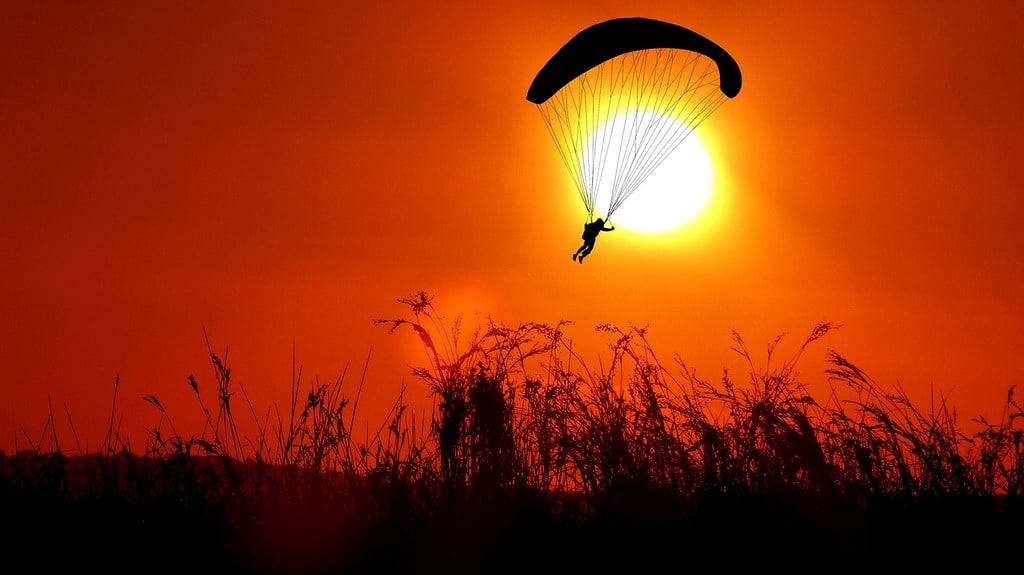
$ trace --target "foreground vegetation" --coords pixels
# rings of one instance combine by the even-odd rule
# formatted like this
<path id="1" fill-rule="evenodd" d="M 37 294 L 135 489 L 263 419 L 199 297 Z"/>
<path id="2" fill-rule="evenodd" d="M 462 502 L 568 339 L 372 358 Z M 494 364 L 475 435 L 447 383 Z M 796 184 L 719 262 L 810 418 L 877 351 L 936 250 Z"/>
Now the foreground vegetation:
<path id="1" fill-rule="evenodd" d="M 731 571 L 744 568 L 833 573 L 950 571 L 960 566 L 976 571 L 1018 572 L 1024 531 L 1023 411 L 1010 389 L 1001 421 L 976 420 L 981 430 L 969 436 L 961 430 L 954 411 L 942 403 L 923 413 L 899 389 L 887 391 L 838 353 L 828 353 L 829 396 L 813 398 L 796 368 L 802 352 L 837 327 L 818 324 L 791 358 L 768 357 L 760 366 L 737 333 L 734 348 L 751 368 L 741 382 L 726 371 L 720 381 L 706 381 L 676 356 L 667 366 L 649 345 L 644 328 L 599 327 L 609 335 L 611 359 L 596 370 L 574 351 L 562 324 L 484 325 L 467 334 L 437 314 L 428 295 L 406 297 L 410 317 L 378 321 L 383 328 L 418 335 L 431 361 L 414 373 L 429 385 L 436 406 L 428 417 L 417 416 L 401 395 L 376 433 L 357 442 L 353 432 L 362 379 L 352 390 L 344 375 L 331 383 L 292 381 L 290 406 L 273 422 L 253 420 L 260 433 L 253 438 L 239 434 L 231 369 L 211 350 L 217 388 L 215 401 L 206 398 L 192 375 L 186 381 L 208 423 L 197 435 L 178 434 L 157 397 L 145 398 L 164 416 L 147 436 L 144 455 L 134 454 L 114 426 L 98 453 L 38 448 L 0 457 L 0 497 L 5 525 L 4 550 L 28 555 L 37 567 L 99 567 L 107 570 L 284 573 L 414 572 L 476 573 L 608 569 L 690 571 L 700 566 Z"/>

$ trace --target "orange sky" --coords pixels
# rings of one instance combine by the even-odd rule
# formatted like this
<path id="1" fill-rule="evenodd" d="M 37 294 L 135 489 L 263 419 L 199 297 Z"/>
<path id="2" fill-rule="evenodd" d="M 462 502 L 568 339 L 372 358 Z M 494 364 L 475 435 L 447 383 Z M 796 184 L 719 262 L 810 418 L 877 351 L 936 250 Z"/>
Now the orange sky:
<path id="1" fill-rule="evenodd" d="M 411 333 L 389 334 L 371 321 L 405 314 L 396 298 L 427 290 L 449 316 L 485 314 L 505 323 L 575 321 L 571 337 L 587 343 L 594 362 L 605 349 L 595 324 L 647 325 L 663 357 L 676 353 L 712 381 L 736 359 L 729 330 L 739 331 L 757 355 L 781 332 L 794 348 L 819 320 L 844 324 L 804 356 L 801 371 L 811 378 L 825 370 L 824 352 L 833 347 L 885 386 L 900 384 L 926 407 L 931 390 L 948 396 L 964 422 L 980 414 L 998 418 L 1009 386 L 1024 382 L 1019 321 L 1024 318 L 1021 135 L 1024 131 L 1023 4 L 1011 2 L 866 2 L 836 10 L 817 2 L 631 2 L 523 2 L 4 2 L 0 7 L 0 376 L 0 449 L 11 451 L 41 437 L 51 404 L 64 448 L 73 446 L 68 413 L 85 448 L 97 445 L 107 428 L 115 378 L 121 377 L 117 413 L 137 447 L 160 416 L 142 397 L 156 394 L 183 435 L 198 433 L 198 409 L 185 381 L 193 372 L 211 399 L 214 382 L 203 333 L 230 364 L 261 415 L 288 397 L 293 344 L 305 381 L 337 379 L 348 362 L 352 391 L 370 353 L 363 409 L 369 419 L 395 398 L 405 377 L 411 399 L 427 397 L 408 369 L 423 362 Z M 733 54 L 744 74 L 744 87 L 697 131 L 714 156 L 717 183 L 710 214 L 700 226 L 654 241 L 619 232 L 603 235 L 585 266 L 570 261 L 584 216 L 536 108 L 524 99 L 534 73 L 561 44 L 587 25 L 622 15 L 670 20 L 709 36 Z"/>

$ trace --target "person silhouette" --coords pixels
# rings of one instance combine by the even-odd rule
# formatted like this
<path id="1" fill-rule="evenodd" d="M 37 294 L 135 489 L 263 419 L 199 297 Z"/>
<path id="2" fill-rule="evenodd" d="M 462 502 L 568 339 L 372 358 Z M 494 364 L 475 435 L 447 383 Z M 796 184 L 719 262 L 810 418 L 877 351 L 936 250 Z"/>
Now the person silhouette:
<path id="1" fill-rule="evenodd" d="M 615 229 L 613 225 L 609 225 L 609 227 L 605 227 L 605 222 L 602 218 L 598 218 L 592 222 L 585 224 L 582 235 L 583 243 L 573 255 L 572 258 L 582 264 L 585 257 L 593 250 L 598 234 L 603 231 L 611 231 Z"/>

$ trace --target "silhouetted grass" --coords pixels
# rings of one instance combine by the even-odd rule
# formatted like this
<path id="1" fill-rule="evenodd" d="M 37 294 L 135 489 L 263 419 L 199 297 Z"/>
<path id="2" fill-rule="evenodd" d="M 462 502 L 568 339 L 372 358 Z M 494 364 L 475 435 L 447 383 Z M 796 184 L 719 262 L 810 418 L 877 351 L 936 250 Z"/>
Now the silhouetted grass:
<path id="1" fill-rule="evenodd" d="M 0 489 L 11 552 L 50 547 L 66 550 L 46 558 L 55 566 L 179 570 L 202 566 L 224 572 L 285 573 L 414 572 L 474 573 L 608 569 L 685 571 L 708 565 L 729 571 L 750 568 L 822 573 L 899 572 L 962 567 L 1016 573 L 1024 528 L 1021 406 L 1010 389 L 1000 422 L 979 421 L 982 431 L 967 436 L 944 402 L 924 413 L 898 388 L 887 390 L 834 350 L 827 353 L 828 396 L 813 397 L 797 369 L 802 353 L 839 326 L 821 322 L 790 358 L 775 358 L 776 339 L 761 366 L 738 333 L 733 348 L 750 367 L 741 382 L 726 370 L 719 381 L 706 381 L 677 356 L 663 361 L 648 342 L 645 328 L 598 327 L 608 335 L 610 360 L 595 368 L 576 352 L 564 331 L 568 323 L 503 325 L 488 321 L 465 334 L 460 318 L 448 324 L 423 292 L 403 299 L 411 316 L 376 321 L 390 331 L 409 330 L 420 339 L 430 361 L 413 373 L 430 387 L 435 406 L 429 416 L 417 416 L 401 393 L 379 428 L 357 440 L 353 429 L 366 366 L 352 390 L 347 372 L 331 383 L 302 384 L 301 370 L 294 371 L 288 409 L 261 421 L 224 360 L 211 350 L 217 395 L 205 398 L 195 377 L 185 380 L 206 421 L 199 434 L 181 434 L 157 397 L 144 398 L 162 415 L 145 439 L 144 455 L 136 455 L 111 418 L 110 434 L 97 454 L 64 449 L 49 426 L 51 449 L 36 448 L 0 458 Z M 253 438 L 238 432 L 239 407 L 260 432 Z"/>

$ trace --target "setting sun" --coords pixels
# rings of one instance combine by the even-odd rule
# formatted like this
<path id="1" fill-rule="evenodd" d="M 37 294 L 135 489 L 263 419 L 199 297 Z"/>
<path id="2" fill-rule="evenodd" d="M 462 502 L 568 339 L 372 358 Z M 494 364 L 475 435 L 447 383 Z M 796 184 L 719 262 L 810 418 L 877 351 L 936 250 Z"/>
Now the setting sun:
<path id="1" fill-rule="evenodd" d="M 690 222 L 700 214 L 707 204 L 711 194 L 713 181 L 713 169 L 710 156 L 696 133 L 690 133 L 643 182 L 615 212 L 611 221 L 618 227 L 646 234 L 658 234 L 676 229 Z M 620 146 L 621 138 L 610 137 L 607 156 L 611 162 L 624 157 Z M 612 181 L 603 181 L 597 196 L 597 207 L 609 205 Z M 659 121 L 676 124 L 667 131 L 676 132 L 686 129 L 684 125 L 664 115 Z"/>

